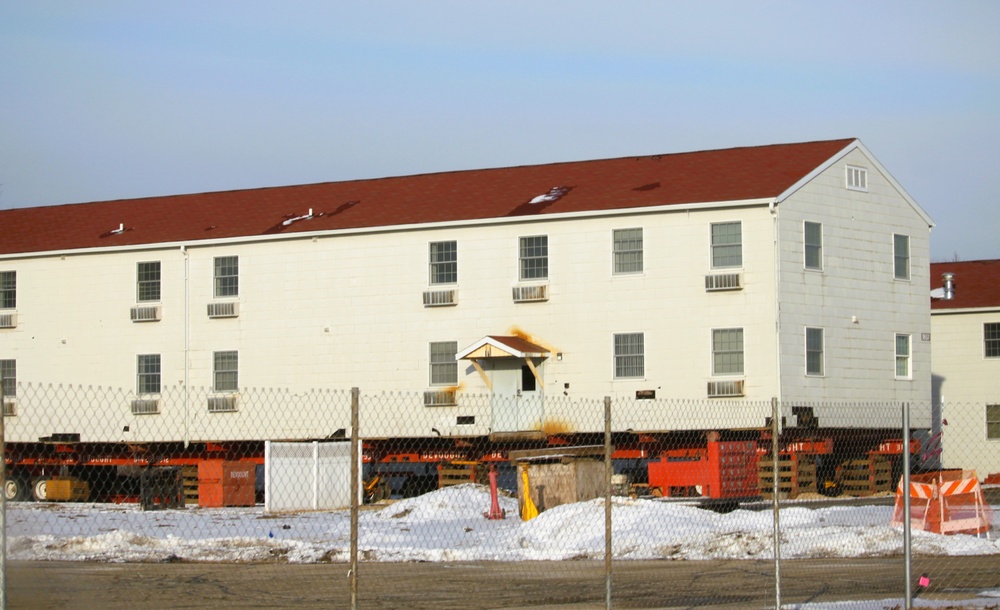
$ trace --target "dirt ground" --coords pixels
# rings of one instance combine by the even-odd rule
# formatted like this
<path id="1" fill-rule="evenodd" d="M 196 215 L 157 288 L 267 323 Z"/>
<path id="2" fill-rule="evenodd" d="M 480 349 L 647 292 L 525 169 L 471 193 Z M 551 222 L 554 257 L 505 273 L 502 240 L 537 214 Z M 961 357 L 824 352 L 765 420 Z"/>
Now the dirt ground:
<path id="1" fill-rule="evenodd" d="M 347 565 L 231 564 L 181 563 L 151 564 L 101 564 L 81 562 L 10 562 L 7 569 L 8 609 L 56 608 L 70 610 L 237 608 L 287 608 L 299 610 L 352 607 Z M 563 561 L 506 563 L 369 563 L 360 565 L 357 608 L 382 610 L 550 609 L 604 609 L 606 585 L 603 562 Z M 612 581 L 614 608 L 765 608 L 774 606 L 774 565 L 768 561 L 630 561 L 615 563 Z M 782 603 L 902 598 L 903 561 L 898 558 L 793 560 L 782 563 Z M 1000 589 L 1000 557 L 915 558 L 913 583 L 922 572 L 931 576 L 931 587 L 920 596 L 937 599 L 967 599 L 983 589 Z"/>

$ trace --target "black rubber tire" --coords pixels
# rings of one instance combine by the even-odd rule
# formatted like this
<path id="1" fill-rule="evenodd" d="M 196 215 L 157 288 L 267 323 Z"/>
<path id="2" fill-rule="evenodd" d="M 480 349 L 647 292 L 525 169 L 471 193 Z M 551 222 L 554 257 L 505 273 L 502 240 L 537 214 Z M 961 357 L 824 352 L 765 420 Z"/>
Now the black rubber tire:
<path id="1" fill-rule="evenodd" d="M 26 481 L 17 477 L 12 477 L 4 481 L 3 492 L 6 500 L 16 502 L 24 501 L 28 496 L 28 486 Z"/>
<path id="2" fill-rule="evenodd" d="M 38 478 L 33 483 L 31 489 L 34 500 L 43 502 L 47 500 L 47 486 L 48 480 L 44 478 Z"/>

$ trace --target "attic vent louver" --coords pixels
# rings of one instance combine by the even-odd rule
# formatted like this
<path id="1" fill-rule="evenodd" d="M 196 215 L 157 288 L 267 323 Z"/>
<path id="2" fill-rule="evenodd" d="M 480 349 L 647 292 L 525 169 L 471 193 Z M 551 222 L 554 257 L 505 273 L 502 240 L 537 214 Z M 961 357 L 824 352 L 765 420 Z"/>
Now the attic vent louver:
<path id="1" fill-rule="evenodd" d="M 867 169 L 861 167 L 847 166 L 846 169 L 846 187 L 851 190 L 866 191 L 868 190 L 867 179 Z"/>

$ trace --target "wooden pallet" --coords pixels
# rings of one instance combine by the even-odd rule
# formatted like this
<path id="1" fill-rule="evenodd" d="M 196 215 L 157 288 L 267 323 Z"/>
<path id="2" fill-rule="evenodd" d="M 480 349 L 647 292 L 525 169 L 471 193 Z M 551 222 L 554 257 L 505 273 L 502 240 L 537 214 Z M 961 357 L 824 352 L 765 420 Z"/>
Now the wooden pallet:
<path id="1" fill-rule="evenodd" d="M 184 466 L 182 470 L 184 505 L 197 505 L 199 502 L 199 487 L 198 466 Z"/>
<path id="2" fill-rule="evenodd" d="M 794 498 L 803 493 L 815 493 L 817 489 L 817 478 L 815 457 L 810 455 L 792 455 L 779 455 L 778 470 L 778 489 L 779 497 L 790 499 Z M 763 456 L 758 462 L 758 488 L 761 495 L 765 498 L 771 498 L 774 490 L 774 461 Z"/>
<path id="3" fill-rule="evenodd" d="M 881 455 L 872 455 L 867 458 L 848 460 L 842 463 L 839 468 L 839 482 L 843 494 L 853 496 L 869 496 L 882 492 L 892 492 L 892 463 L 888 457 Z"/>

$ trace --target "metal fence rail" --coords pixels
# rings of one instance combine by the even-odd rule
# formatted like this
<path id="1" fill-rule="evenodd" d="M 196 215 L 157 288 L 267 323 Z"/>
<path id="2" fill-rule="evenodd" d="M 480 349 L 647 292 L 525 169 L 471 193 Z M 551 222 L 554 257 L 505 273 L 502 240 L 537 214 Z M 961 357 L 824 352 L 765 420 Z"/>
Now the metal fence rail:
<path id="1" fill-rule="evenodd" d="M 164 386 L 156 396 L 138 396 L 124 389 L 22 383 L 3 392 L 4 498 L 0 504 L 2 601 L 19 583 L 7 581 L 5 569 L 31 561 L 72 562 L 236 562 L 271 566 L 287 581 L 298 563 L 348 570 L 349 584 L 329 582 L 331 605 L 364 608 L 415 606 L 428 590 L 383 592 L 385 573 L 405 574 L 417 562 L 485 572 L 505 589 L 476 588 L 493 608 L 564 604 L 635 608 L 803 604 L 808 602 L 892 598 L 907 607 L 914 597 L 969 596 L 993 585 L 999 570 L 968 566 L 1000 566 L 1000 543 L 993 523 L 1000 442 L 988 439 L 986 405 L 926 405 L 872 402 L 793 404 L 770 401 L 553 396 L 522 398 L 453 394 L 446 401 L 423 392 L 368 393 L 356 390 L 245 389 L 223 395 L 202 387 Z M 685 578 L 690 565 L 700 562 L 714 570 L 752 574 L 753 587 L 721 578 L 712 592 Z M 825 561 L 824 592 L 811 587 L 810 569 Z M 880 588 L 853 587 L 878 573 Z M 332 452 L 309 448 L 328 445 L 346 449 Z M 286 512 L 279 506 L 309 506 Z"/>

